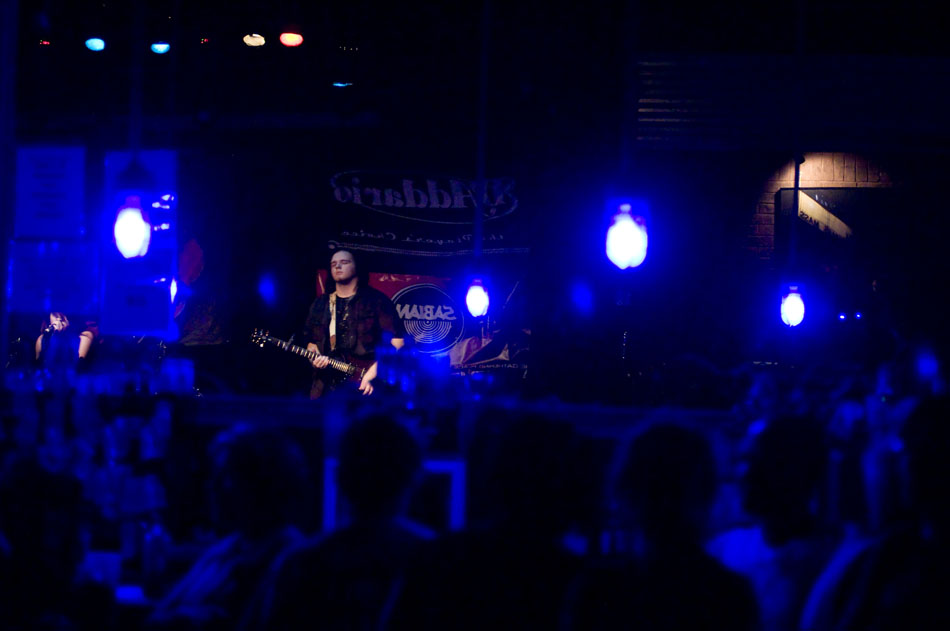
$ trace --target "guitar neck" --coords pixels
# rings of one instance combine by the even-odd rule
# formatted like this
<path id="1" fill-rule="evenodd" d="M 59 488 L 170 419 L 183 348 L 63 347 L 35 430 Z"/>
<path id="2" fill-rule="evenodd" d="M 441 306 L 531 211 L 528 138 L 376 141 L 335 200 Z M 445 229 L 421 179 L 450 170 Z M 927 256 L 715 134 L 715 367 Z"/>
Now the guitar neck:
<path id="1" fill-rule="evenodd" d="M 310 350 L 305 348 L 280 339 L 268 337 L 268 340 L 284 350 L 291 352 L 304 357 L 311 362 L 321 354 L 316 351 Z M 328 366 L 334 369 L 350 375 L 357 373 L 360 369 L 356 366 L 335 358 L 328 357 Z"/>
<path id="2" fill-rule="evenodd" d="M 268 338 L 268 340 L 284 350 L 295 353 L 296 354 L 302 356 L 311 361 L 319 354 L 315 351 L 312 351 L 305 348 L 277 338 Z"/>

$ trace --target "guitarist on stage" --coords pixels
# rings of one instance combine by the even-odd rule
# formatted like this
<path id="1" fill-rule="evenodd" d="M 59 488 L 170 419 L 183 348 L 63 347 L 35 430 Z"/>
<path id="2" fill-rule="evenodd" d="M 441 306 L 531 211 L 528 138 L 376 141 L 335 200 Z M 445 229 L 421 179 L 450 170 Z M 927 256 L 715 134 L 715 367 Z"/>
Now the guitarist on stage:
<path id="1" fill-rule="evenodd" d="M 372 381 L 377 375 L 376 348 L 391 334 L 391 345 L 397 349 L 404 345 L 405 330 L 392 302 L 385 294 L 360 281 L 354 256 L 350 251 L 338 250 L 330 258 L 330 274 L 329 293 L 319 296 L 312 304 L 300 339 L 307 344 L 307 349 L 320 353 L 312 362 L 316 370 L 310 397 L 316 399 L 339 382 L 339 374 L 327 368 L 330 356 L 368 368 L 358 388 L 365 395 L 373 393 Z"/>

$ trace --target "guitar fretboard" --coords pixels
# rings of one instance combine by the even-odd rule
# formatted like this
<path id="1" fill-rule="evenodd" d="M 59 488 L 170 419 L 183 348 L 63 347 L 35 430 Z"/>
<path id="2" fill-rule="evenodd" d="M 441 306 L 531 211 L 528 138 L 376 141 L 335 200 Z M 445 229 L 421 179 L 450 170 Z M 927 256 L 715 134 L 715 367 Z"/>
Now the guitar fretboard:
<path id="1" fill-rule="evenodd" d="M 318 357 L 320 353 L 305 348 L 280 339 L 267 336 L 265 339 L 270 342 L 285 350 L 304 357 L 311 362 Z M 358 369 L 356 366 L 335 358 L 328 357 L 328 366 L 334 369 L 345 373 L 348 375 L 354 375 Z"/>

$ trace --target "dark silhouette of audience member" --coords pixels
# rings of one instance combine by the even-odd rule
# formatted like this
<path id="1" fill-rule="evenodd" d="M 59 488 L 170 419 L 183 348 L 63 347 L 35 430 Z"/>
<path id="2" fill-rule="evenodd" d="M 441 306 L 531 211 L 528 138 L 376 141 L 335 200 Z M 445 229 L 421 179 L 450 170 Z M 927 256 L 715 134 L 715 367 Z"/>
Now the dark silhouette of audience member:
<path id="1" fill-rule="evenodd" d="M 81 485 L 78 479 L 68 474 L 49 472 L 31 459 L 12 462 L 0 485 L 0 529 L 4 548 L 0 554 L 0 628 L 14 630 L 114 629 L 116 620 L 115 600 L 109 587 L 79 579 L 78 568 L 86 553 L 83 535 L 88 506 L 83 502 Z"/>
<path id="2" fill-rule="evenodd" d="M 702 545 L 708 516 L 717 486 L 716 468 L 709 443 L 702 435 L 683 427 L 662 424 L 652 426 L 633 440 L 616 483 L 618 499 L 626 504 L 632 520 L 632 550 L 589 570 L 578 584 L 572 596 L 571 628 L 626 628 L 650 630 L 755 629 L 758 625 L 757 605 L 753 592 L 746 580 L 729 570 L 705 552 Z"/>
<path id="3" fill-rule="evenodd" d="M 423 544 L 434 537 L 434 533 L 404 517 L 409 495 L 421 467 L 421 449 L 408 429 L 388 415 L 377 414 L 349 425 L 342 437 L 339 455 L 338 483 L 352 516 L 348 524 L 340 529 L 288 553 L 275 564 L 271 582 L 260 596 L 260 612 L 247 621 L 247 627 L 267 629 L 327 628 L 366 629 L 378 628 L 385 609 L 389 607 L 405 569 Z"/>
<path id="4" fill-rule="evenodd" d="M 796 630 L 811 587 L 834 550 L 834 541 L 824 530 L 817 513 L 820 494 L 825 485 L 828 458 L 824 428 L 812 416 L 780 417 L 768 423 L 756 437 L 747 459 L 747 469 L 742 480 L 744 508 L 759 524 L 751 528 L 738 529 L 720 536 L 710 544 L 709 549 L 728 566 L 747 577 L 756 591 L 764 629 L 771 631 Z"/>
<path id="5" fill-rule="evenodd" d="M 561 544 L 586 490 L 577 484 L 583 477 L 574 465 L 577 451 L 576 437 L 571 427 L 539 416 L 513 420 L 496 438 L 497 451 L 492 454 L 485 493 L 496 501 L 482 527 L 447 536 L 433 546 L 408 577 L 389 621 L 391 628 L 485 629 L 506 628 L 557 628 L 566 590 L 580 570 L 582 562 Z"/>
<path id="6" fill-rule="evenodd" d="M 830 459 L 836 473 L 829 488 L 836 488 L 837 526 L 841 528 L 842 536 L 837 548 L 813 586 L 802 613 L 800 629 L 834 629 L 844 610 L 848 594 L 853 590 L 860 564 L 854 562 L 884 538 L 908 528 L 909 509 L 905 489 L 906 484 L 899 432 L 917 402 L 912 399 L 897 399 L 886 380 L 879 380 L 877 387 L 868 394 L 864 403 L 859 405 L 853 401 L 843 401 L 832 420 L 828 435 L 837 439 L 837 457 Z"/>
<path id="7" fill-rule="evenodd" d="M 280 432 L 239 427 L 219 435 L 212 447 L 212 511 L 216 527 L 224 536 L 201 556 L 187 573 L 158 604 L 149 622 L 149 629 L 234 629 L 242 617 L 274 558 L 283 550 L 304 540 L 296 525 L 302 503 L 306 500 L 307 464 L 298 446 Z"/>
<path id="8" fill-rule="evenodd" d="M 866 629 L 871 631 L 897 629 L 945 629 L 950 627 L 950 610 L 946 598 L 946 585 L 950 583 L 950 511 L 945 491 L 950 485 L 950 399 L 942 397 L 923 401 L 907 420 L 902 434 L 908 477 L 908 493 L 916 516 L 905 527 L 893 529 L 853 563 L 845 582 L 847 588 L 838 599 L 840 613 L 834 629 Z"/>

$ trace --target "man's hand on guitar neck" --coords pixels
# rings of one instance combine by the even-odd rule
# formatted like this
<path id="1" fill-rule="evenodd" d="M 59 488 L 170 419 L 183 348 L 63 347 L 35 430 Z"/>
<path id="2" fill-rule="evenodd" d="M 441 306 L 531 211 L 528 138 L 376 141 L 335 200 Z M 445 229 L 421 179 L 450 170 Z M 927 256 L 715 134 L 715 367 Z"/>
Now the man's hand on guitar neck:
<path id="1" fill-rule="evenodd" d="M 312 364 L 315 368 L 320 369 L 326 368 L 329 363 L 329 358 L 321 354 L 316 344 L 312 343 L 308 343 L 307 348 L 308 351 L 316 352 L 316 357 L 312 360 Z"/>

